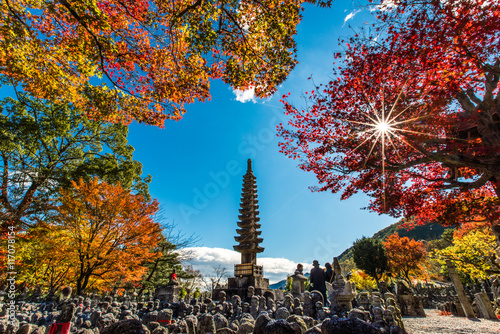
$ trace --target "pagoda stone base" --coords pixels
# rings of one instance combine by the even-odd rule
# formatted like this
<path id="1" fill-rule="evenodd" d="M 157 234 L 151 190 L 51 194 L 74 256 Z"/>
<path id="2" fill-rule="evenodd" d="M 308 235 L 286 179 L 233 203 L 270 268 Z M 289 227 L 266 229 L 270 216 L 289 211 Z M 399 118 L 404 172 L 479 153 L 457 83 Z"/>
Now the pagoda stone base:
<path id="1" fill-rule="evenodd" d="M 246 301 L 248 294 L 248 287 L 254 287 L 254 295 L 258 295 L 266 297 L 271 297 L 275 300 L 283 300 L 283 290 L 269 289 L 269 279 L 265 278 L 261 276 L 246 276 L 242 277 L 232 277 L 228 279 L 228 289 L 218 289 L 214 290 L 213 295 L 214 300 L 219 300 L 219 291 L 225 291 L 227 300 L 229 300 L 232 296 L 237 295 L 241 297 L 242 301 Z"/>
<path id="2" fill-rule="evenodd" d="M 161 301 L 171 303 L 175 303 L 179 302 L 179 298 L 181 287 L 178 285 L 167 285 L 165 286 L 161 286 L 156 289 L 155 294 L 155 298 L 160 300 Z"/>
<path id="3" fill-rule="evenodd" d="M 241 277 L 232 277 L 228 279 L 228 289 L 235 289 L 248 288 L 249 286 L 253 286 L 257 292 L 257 289 L 269 289 L 269 279 L 265 278 L 261 276 L 245 276 Z"/>

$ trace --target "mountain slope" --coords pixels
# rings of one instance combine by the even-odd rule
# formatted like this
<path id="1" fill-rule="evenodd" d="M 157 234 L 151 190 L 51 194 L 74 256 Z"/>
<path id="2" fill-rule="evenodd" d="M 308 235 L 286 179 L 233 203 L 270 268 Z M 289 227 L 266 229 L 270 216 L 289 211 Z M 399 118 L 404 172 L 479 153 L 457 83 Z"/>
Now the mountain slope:
<path id="1" fill-rule="evenodd" d="M 398 228 L 401 222 L 397 222 L 375 233 L 372 238 L 383 241 L 389 236 L 397 232 L 401 237 L 409 237 L 410 239 L 414 239 L 418 241 L 423 240 L 429 241 L 432 240 L 440 239 L 444 231 L 450 227 L 444 227 L 436 223 L 417 226 L 410 230 L 402 228 Z M 340 254 L 338 258 L 340 262 L 344 261 L 352 257 L 351 247 Z"/>

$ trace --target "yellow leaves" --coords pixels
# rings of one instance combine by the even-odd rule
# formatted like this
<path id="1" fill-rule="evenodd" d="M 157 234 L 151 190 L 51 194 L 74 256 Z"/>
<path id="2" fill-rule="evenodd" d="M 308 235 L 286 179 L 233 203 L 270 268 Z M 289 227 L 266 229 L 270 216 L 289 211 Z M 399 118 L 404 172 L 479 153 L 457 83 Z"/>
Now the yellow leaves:
<path id="1" fill-rule="evenodd" d="M 184 105 L 198 100 L 203 101 L 210 97 L 209 79 L 221 78 L 235 87 L 256 86 L 258 96 L 268 96 L 284 80 L 296 62 L 293 35 L 300 18 L 298 14 L 302 1 L 225 2 L 161 1 L 121 1 L 53 2 L 20 0 L 13 3 L 14 11 L 10 12 L 4 1 L 0 6 L 1 14 L 0 38 L 4 45 L 0 54 L 0 67 L 5 75 L 21 85 L 27 92 L 40 98 L 64 100 L 85 111 L 89 116 L 127 123 L 133 119 L 151 124 L 161 125 L 166 118 L 179 118 L 184 111 Z M 121 91 L 123 95 L 101 88 L 106 85 Z M 100 89 L 102 97 L 87 93 Z M 102 100 L 113 100 L 106 103 Z"/>
<path id="2" fill-rule="evenodd" d="M 445 259 L 450 259 L 455 265 L 458 271 L 468 275 L 474 279 L 479 278 L 483 279 L 490 275 L 492 270 L 498 270 L 498 268 L 494 268 L 493 263 L 490 261 L 496 257 L 495 246 L 495 238 L 487 229 L 481 230 L 470 231 L 464 235 L 459 233 L 454 235 L 453 246 L 434 252 L 438 260 L 444 267 Z"/>
<path id="3" fill-rule="evenodd" d="M 377 289 L 376 281 L 364 272 L 364 271 L 359 270 L 354 272 L 353 272 L 350 278 L 350 280 L 354 282 L 356 284 L 356 288 L 361 291 L 369 291 Z"/>
<path id="4" fill-rule="evenodd" d="M 55 226 L 44 224 L 40 224 L 28 231 L 27 238 L 20 240 L 19 244 L 18 255 L 23 261 L 22 267 L 23 269 L 20 273 L 19 279 L 29 285 L 33 286 L 37 285 L 52 290 L 62 285 L 70 283 L 74 276 L 75 272 L 72 264 L 73 258 L 66 256 L 74 245 L 68 244 L 65 238 L 66 236 L 65 231 Z"/>

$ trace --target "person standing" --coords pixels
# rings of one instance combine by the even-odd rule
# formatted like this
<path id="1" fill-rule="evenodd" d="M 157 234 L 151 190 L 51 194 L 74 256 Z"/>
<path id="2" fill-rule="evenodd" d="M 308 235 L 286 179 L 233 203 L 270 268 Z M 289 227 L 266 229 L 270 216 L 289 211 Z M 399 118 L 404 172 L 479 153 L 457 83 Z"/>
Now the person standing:
<path id="1" fill-rule="evenodd" d="M 335 277 L 335 273 L 332 266 L 328 261 L 326 264 L 325 262 L 325 273 L 326 279 L 325 277 L 326 282 L 332 283 Z"/>
<path id="2" fill-rule="evenodd" d="M 316 290 L 320 292 L 323 296 L 324 302 L 324 306 L 328 306 L 328 302 L 326 294 L 326 286 L 325 282 L 326 278 L 325 272 L 322 267 L 321 269 L 317 260 L 313 260 L 313 267 L 310 272 L 310 277 L 309 279 L 312 286 L 312 290 Z"/>
<path id="3" fill-rule="evenodd" d="M 303 266 L 300 262 L 297 266 L 297 269 L 296 269 L 294 274 L 297 275 L 303 275 Z"/>

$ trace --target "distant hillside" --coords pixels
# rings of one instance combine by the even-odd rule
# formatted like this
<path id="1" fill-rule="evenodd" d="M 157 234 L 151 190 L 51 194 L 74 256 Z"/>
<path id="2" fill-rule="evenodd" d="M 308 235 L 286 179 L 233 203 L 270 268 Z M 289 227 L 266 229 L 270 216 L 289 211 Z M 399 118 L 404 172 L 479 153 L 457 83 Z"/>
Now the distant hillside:
<path id="1" fill-rule="evenodd" d="M 287 280 L 285 279 L 273 284 L 270 284 L 269 287 L 271 289 L 278 289 L 283 290 L 285 289 Z"/>
<path id="2" fill-rule="evenodd" d="M 397 222 L 375 233 L 372 238 L 384 241 L 388 236 L 397 232 L 401 237 L 409 237 L 410 239 L 421 240 L 425 240 L 427 241 L 439 239 L 446 228 L 436 223 L 424 225 L 417 226 L 411 230 L 407 230 L 403 228 L 398 228 L 399 222 Z M 337 259 L 341 262 L 346 260 L 351 257 L 351 247 L 343 252 Z"/>
<path id="3" fill-rule="evenodd" d="M 426 240 L 428 241 L 432 240 L 439 239 L 446 228 L 439 224 L 435 223 L 434 224 L 420 225 L 410 230 L 402 229 L 398 228 L 399 222 L 387 227 L 374 234 L 372 238 L 378 239 L 383 241 L 388 236 L 397 232 L 401 237 L 409 237 L 410 239 L 421 240 Z"/>

